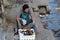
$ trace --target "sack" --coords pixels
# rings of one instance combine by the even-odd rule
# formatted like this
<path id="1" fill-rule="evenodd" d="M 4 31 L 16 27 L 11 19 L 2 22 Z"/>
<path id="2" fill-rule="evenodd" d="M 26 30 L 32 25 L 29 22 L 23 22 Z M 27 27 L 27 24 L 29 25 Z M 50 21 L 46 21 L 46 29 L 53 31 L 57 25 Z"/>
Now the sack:
<path id="1" fill-rule="evenodd" d="M 27 21 L 23 19 L 22 20 L 22 24 L 25 25 L 27 24 Z"/>

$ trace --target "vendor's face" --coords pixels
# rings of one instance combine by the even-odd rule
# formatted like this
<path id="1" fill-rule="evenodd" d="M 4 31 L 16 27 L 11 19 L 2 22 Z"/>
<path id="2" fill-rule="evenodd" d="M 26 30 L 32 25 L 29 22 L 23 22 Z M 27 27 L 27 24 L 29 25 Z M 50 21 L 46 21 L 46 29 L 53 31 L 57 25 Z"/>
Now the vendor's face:
<path id="1" fill-rule="evenodd" d="M 29 8 L 27 8 L 23 11 L 27 13 L 29 12 Z"/>

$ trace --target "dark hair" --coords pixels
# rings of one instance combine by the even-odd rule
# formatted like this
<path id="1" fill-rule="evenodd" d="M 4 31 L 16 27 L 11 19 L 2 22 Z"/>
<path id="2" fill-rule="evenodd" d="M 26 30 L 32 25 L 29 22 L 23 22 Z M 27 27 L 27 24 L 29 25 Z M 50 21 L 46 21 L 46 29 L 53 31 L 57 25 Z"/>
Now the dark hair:
<path id="1" fill-rule="evenodd" d="M 24 10 L 27 8 L 29 8 L 28 4 L 24 4 L 22 8 Z"/>

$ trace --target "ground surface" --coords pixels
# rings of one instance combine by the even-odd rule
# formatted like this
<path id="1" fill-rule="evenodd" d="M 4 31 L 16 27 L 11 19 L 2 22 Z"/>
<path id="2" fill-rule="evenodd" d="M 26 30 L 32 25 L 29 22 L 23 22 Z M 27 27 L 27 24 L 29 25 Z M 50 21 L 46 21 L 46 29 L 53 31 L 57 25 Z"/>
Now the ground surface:
<path id="1" fill-rule="evenodd" d="M 35 19 L 36 23 L 36 25 L 40 30 L 39 34 L 37 36 L 36 40 L 55 40 L 54 36 L 53 35 L 52 31 L 45 29 L 43 27 L 41 23 L 41 20 L 38 15 L 38 12 L 34 12 Z M 12 23 L 10 23 L 8 27 L 7 26 L 6 30 L 3 31 L 5 31 L 6 39 L 7 40 L 14 40 L 14 30 L 13 30 L 15 26 L 16 28 L 15 19 L 15 18 L 18 13 L 20 9 L 21 5 L 17 5 L 17 7 L 10 10 L 9 16 L 10 16 L 12 21 L 14 22 Z M 33 0 L 34 1 L 34 5 L 38 5 L 37 4 L 40 0 L 39 1 Z M 0 27 L 0 32 L 2 30 Z M 46 0 L 46 2 L 47 2 L 47 1 Z M 2 34 L 2 33 L 1 32 L 1 34 Z M 1 35 L 1 37 L 2 37 L 2 36 Z M 0 38 L 0 40 L 1 40 L 1 39 Z"/>

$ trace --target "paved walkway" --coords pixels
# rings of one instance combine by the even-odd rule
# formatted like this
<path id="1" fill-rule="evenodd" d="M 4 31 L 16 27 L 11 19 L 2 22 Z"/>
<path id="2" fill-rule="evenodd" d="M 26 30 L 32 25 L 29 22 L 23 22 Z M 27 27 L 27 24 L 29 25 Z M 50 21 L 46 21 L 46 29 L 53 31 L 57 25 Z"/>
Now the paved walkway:
<path id="1" fill-rule="evenodd" d="M 38 12 L 34 12 L 35 19 L 36 23 L 36 25 L 40 30 L 40 32 L 37 36 L 36 40 L 55 40 L 53 35 L 52 31 L 45 29 L 43 27 L 41 23 L 40 19 L 38 15 Z M 13 28 L 16 27 L 16 24 L 12 24 L 15 23 L 15 18 L 18 13 L 20 9 L 21 5 L 17 5 L 17 7 L 16 7 L 12 9 L 11 9 L 9 14 L 10 18 L 11 19 L 13 23 L 12 23 L 7 27 L 6 36 L 6 40 L 14 40 L 14 32 Z M 37 1 L 33 1 L 36 2 L 37 4 Z"/>
<path id="2" fill-rule="evenodd" d="M 37 37 L 36 40 L 55 40 L 54 36 L 53 35 L 52 31 L 45 29 L 43 27 L 39 18 L 38 13 L 35 13 L 35 17 L 37 25 L 37 26 L 40 30 L 40 32 Z"/>

